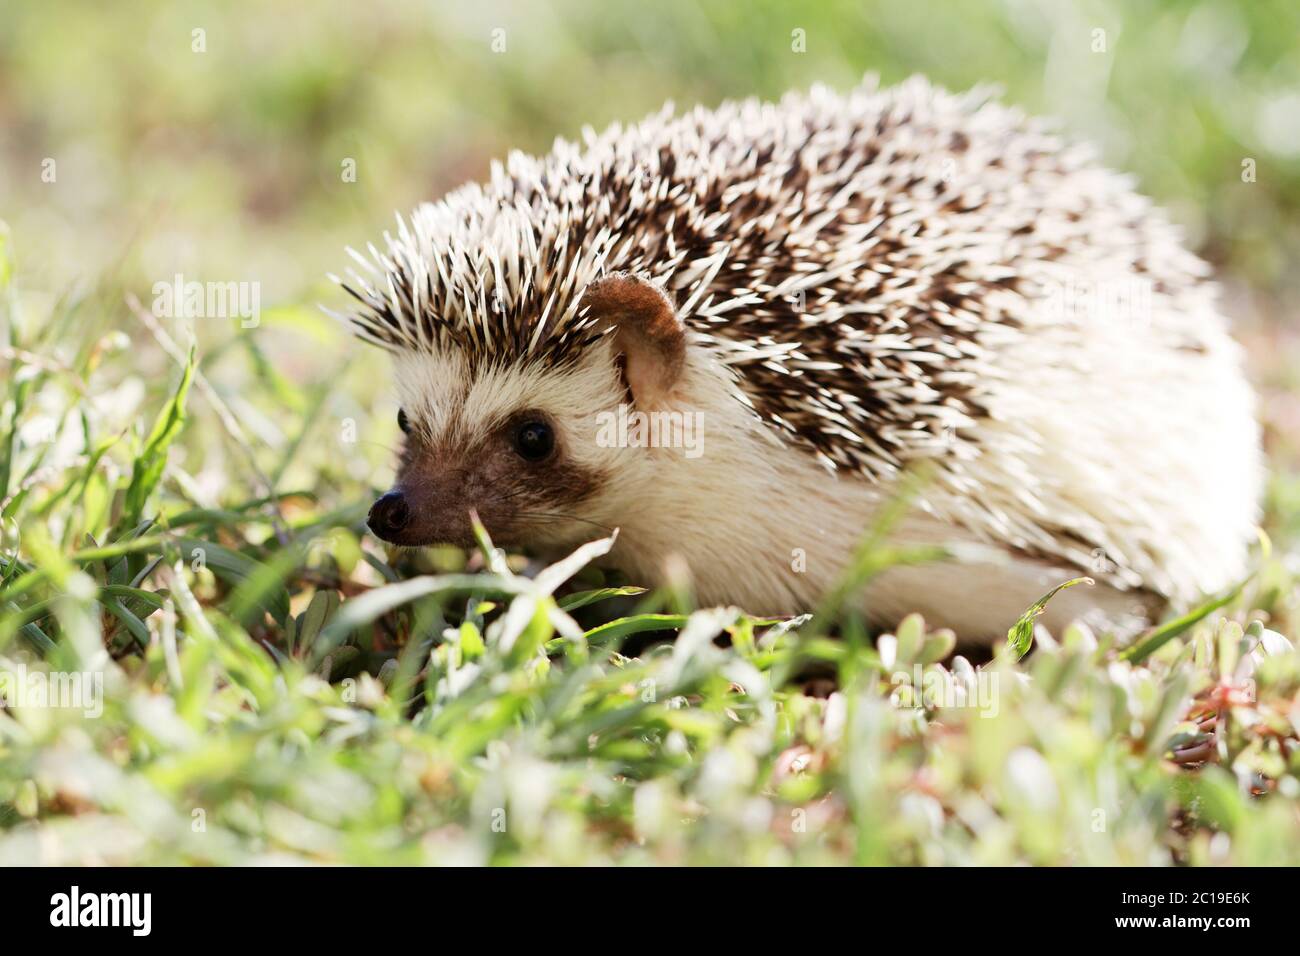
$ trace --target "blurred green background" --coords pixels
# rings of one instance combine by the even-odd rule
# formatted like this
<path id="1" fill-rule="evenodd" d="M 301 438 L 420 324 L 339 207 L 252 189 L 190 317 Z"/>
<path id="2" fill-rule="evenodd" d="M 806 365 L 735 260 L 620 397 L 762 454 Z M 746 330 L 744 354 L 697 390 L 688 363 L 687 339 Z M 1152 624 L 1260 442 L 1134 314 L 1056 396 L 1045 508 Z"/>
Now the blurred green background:
<path id="1" fill-rule="evenodd" d="M 11 225 L 23 290 L 53 296 L 92 286 L 109 308 L 98 320 L 141 337 L 143 329 L 111 305 L 131 290 L 147 303 L 152 284 L 181 273 L 189 280 L 260 282 L 264 325 L 255 332 L 262 354 L 291 382 L 319 381 L 357 351 L 313 307 L 341 301 L 323 276 L 348 264 L 342 248 L 377 238 L 398 211 L 487 173 L 489 161 L 513 148 L 537 152 L 589 125 L 635 120 L 671 99 L 680 107 L 825 83 L 844 89 L 872 70 L 891 83 L 918 71 L 956 90 L 991 81 L 1026 110 L 1059 118 L 1070 134 L 1096 142 L 1110 165 L 1127 170 L 1185 227 L 1189 242 L 1218 267 L 1279 434 L 1300 423 L 1291 306 L 1300 284 L 1300 3 L 1142 0 L 1073 3 L 1038 0 L 791 3 L 462 3 L 322 0 L 194 1 L 4 0 L 0 29 L 0 214 Z M 375 406 L 381 365 L 360 356 L 356 414 Z M 242 334 L 208 323 L 199 338 Z M 41 180 L 46 159 L 56 160 L 56 182 Z M 1242 182 L 1245 160 L 1254 162 L 1255 182 Z M 356 182 L 343 180 L 347 160 L 356 161 Z"/>

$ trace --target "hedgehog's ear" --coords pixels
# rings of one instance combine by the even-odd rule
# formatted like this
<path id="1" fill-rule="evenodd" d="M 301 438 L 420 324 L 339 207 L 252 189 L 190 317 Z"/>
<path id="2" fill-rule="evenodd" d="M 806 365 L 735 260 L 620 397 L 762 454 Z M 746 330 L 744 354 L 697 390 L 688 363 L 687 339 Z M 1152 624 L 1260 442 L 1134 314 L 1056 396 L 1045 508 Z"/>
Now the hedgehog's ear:
<path id="1" fill-rule="evenodd" d="M 685 329 L 669 296 L 660 288 L 647 280 L 628 273 L 613 273 L 592 282 L 585 291 L 583 303 L 598 320 L 613 328 L 615 347 L 623 359 L 624 376 L 637 406 L 648 408 L 661 405 L 677 383 L 685 361 Z"/>

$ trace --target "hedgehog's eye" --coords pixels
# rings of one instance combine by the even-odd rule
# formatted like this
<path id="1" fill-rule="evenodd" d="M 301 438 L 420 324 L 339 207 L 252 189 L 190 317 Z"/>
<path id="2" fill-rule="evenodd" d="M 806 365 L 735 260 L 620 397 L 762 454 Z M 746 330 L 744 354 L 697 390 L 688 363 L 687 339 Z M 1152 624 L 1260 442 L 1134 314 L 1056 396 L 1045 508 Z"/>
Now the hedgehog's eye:
<path id="1" fill-rule="evenodd" d="M 514 446 L 518 454 L 526 460 L 534 462 L 540 461 L 548 456 L 554 448 L 554 435 L 550 426 L 540 421 L 526 421 L 515 431 Z"/>
<path id="2" fill-rule="evenodd" d="M 405 434 L 409 434 L 410 428 L 410 423 L 404 409 L 399 409 L 397 417 L 397 422 L 400 430 Z"/>

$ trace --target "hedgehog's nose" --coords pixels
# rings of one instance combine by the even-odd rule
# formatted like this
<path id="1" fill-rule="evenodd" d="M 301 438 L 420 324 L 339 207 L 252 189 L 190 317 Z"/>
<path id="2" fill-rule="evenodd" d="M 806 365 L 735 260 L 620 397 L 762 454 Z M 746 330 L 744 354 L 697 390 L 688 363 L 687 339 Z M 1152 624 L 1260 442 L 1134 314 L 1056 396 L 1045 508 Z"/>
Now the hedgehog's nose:
<path id="1" fill-rule="evenodd" d="M 397 535 L 406 528 L 410 520 L 410 509 L 403 494 L 398 491 L 390 491 L 376 501 L 369 513 L 368 524 L 372 531 L 381 538 L 391 541 Z"/>

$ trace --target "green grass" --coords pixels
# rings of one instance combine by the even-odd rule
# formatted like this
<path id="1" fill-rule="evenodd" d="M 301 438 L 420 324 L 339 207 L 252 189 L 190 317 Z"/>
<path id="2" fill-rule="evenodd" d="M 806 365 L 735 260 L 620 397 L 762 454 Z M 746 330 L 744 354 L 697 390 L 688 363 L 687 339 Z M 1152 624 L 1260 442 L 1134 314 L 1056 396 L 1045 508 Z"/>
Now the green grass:
<path id="1" fill-rule="evenodd" d="M 811 620 L 758 621 L 734 609 L 691 609 L 679 593 L 647 593 L 594 571 L 600 541 L 547 571 L 483 542 L 478 555 L 445 550 L 388 554 L 363 529 L 372 469 L 362 452 L 340 457 L 330 402 L 363 352 L 339 349 L 338 374 L 301 388 L 273 373 L 248 333 L 199 348 L 119 345 L 134 312 L 111 287 L 57 300 L 17 291 L 8 258 L 0 258 L 3 408 L 0 418 L 0 661 L 7 672 L 101 673 L 102 713 L 29 705 L 0 711 L 0 863 L 318 863 L 1293 864 L 1300 861 L 1300 658 L 1260 623 L 1285 628 L 1297 590 L 1284 556 L 1261 557 L 1258 573 L 1222 605 L 1154 631 L 1128 652 L 1078 626 L 1054 638 L 1032 631 L 1036 607 L 1010 626 L 1014 640 L 977 668 L 953 652 L 953 637 L 911 616 L 890 635 L 870 635 L 833 595 Z M 869 536 L 840 595 L 893 561 L 942 557 L 891 550 L 885 525 Z M 253 408 L 277 408 L 275 430 L 248 426 Z"/>

